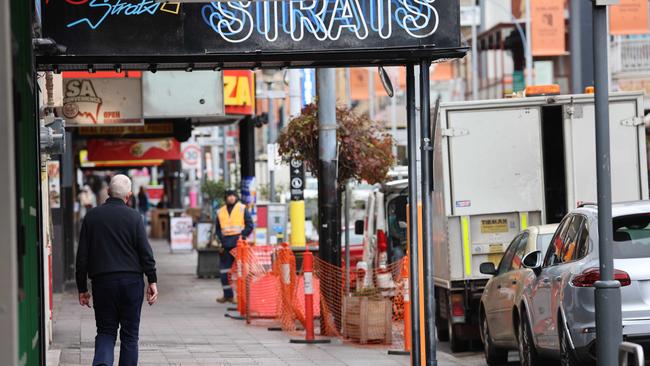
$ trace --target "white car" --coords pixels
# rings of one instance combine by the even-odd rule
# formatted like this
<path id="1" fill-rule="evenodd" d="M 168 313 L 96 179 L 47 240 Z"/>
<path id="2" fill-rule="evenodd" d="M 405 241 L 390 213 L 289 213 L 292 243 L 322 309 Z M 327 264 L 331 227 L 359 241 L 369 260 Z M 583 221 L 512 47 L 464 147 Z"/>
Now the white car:
<path id="1" fill-rule="evenodd" d="M 513 313 L 517 313 L 524 287 L 535 275 L 531 269 L 524 268 L 522 264 L 523 259 L 528 253 L 547 250 L 558 224 L 553 225 L 531 226 L 517 235 L 512 241 L 506 250 L 497 269 L 491 261 L 481 264 L 480 269 L 483 274 L 495 275 L 487 284 L 481 297 L 480 312 L 480 327 L 486 361 L 490 366 L 507 363 L 508 350 L 514 350 L 518 349 L 517 328 L 513 321 Z"/>

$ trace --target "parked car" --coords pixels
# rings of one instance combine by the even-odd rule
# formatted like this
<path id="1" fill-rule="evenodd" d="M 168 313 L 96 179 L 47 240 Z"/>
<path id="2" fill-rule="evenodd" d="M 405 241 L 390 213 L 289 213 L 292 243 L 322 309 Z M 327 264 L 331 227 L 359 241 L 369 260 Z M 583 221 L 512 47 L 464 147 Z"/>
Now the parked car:
<path id="1" fill-rule="evenodd" d="M 517 311 L 513 313 L 514 321 L 518 326 L 519 350 L 522 365 L 540 365 L 539 356 L 546 356 L 560 359 L 562 365 L 582 365 L 592 363 L 596 358 L 596 338 L 594 292 L 594 283 L 599 280 L 598 223 L 598 208 L 594 205 L 586 205 L 572 211 L 562 220 L 546 252 L 536 251 L 529 254 L 523 260 L 524 266 L 533 270 L 536 276 L 525 290 Z M 650 340 L 650 265 L 650 201 L 638 201 L 613 205 L 613 239 L 612 246 L 614 258 L 615 278 L 621 283 L 623 336 L 625 340 L 648 346 Z"/>
<path id="2" fill-rule="evenodd" d="M 532 226 L 521 232 L 514 238 L 506 250 L 497 269 L 492 262 L 486 262 L 480 265 L 481 273 L 494 276 L 487 284 L 481 297 L 479 326 L 484 347 L 484 353 L 488 365 L 496 365 L 506 363 L 509 350 L 516 350 L 518 345 L 516 327 L 513 321 L 513 311 L 516 312 L 517 306 L 520 302 L 525 283 L 531 283 L 535 276 L 533 270 L 522 267 L 522 260 L 526 254 L 536 251 L 545 251 L 548 247 L 558 224 Z"/>

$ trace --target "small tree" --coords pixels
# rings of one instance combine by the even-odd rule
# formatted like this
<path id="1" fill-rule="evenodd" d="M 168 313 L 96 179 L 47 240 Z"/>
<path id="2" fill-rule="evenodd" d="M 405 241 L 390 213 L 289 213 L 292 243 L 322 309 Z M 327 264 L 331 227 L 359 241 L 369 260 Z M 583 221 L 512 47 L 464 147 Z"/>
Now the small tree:
<path id="1" fill-rule="evenodd" d="M 351 179 L 359 181 L 364 180 L 371 184 L 382 182 L 395 162 L 392 152 L 393 139 L 390 135 L 380 130 L 377 123 L 373 121 L 365 114 L 361 115 L 354 113 L 350 108 L 343 106 L 338 106 L 336 110 L 338 151 L 338 169 L 337 176 L 339 193 L 345 189 L 345 184 Z M 313 103 L 304 107 L 300 115 L 292 119 L 278 137 L 279 152 L 285 162 L 289 162 L 292 158 L 301 159 L 305 163 L 305 167 L 318 177 L 319 161 L 318 107 Z"/>

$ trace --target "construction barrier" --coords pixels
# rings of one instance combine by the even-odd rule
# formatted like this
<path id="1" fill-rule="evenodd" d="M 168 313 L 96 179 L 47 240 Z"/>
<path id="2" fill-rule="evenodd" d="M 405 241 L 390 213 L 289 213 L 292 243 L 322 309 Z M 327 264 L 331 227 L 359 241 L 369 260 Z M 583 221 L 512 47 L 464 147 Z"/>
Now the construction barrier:
<path id="1" fill-rule="evenodd" d="M 365 271 L 363 265 L 357 265 L 358 271 L 352 271 L 350 278 L 350 292 L 346 293 L 346 281 L 343 267 L 332 265 L 312 256 L 311 252 L 305 251 L 302 270 L 296 269 L 296 258 L 290 246 L 286 242 L 276 246 L 252 246 L 242 240 L 232 252 L 236 259 L 230 272 L 237 299 L 237 313 L 249 323 L 257 319 L 265 319 L 267 327 L 270 319 L 280 330 L 295 333 L 302 326 L 306 332 L 304 341 L 314 340 L 317 331 L 322 335 L 339 337 L 347 341 L 362 344 L 385 344 L 400 349 L 391 353 L 402 354 L 410 352 L 410 317 L 408 271 L 408 257 L 387 265 L 376 265 Z"/>

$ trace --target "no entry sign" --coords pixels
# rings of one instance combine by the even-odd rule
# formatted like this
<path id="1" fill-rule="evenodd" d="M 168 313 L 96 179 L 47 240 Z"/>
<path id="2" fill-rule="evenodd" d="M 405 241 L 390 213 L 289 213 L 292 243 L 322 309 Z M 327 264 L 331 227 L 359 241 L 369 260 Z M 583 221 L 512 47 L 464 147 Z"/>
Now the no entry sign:
<path id="1" fill-rule="evenodd" d="M 128 62 L 144 65 L 153 62 L 160 65 L 193 62 L 197 68 L 215 63 L 225 67 L 347 65 L 362 64 L 397 64 L 424 57 L 432 59 L 457 56 L 460 46 L 460 19 L 459 0 L 338 0 L 222 1 L 195 3 L 157 2 L 153 0 L 52 0 L 42 2 L 43 26 L 44 35 L 67 47 L 66 55 L 37 57 L 42 68 L 70 64 Z"/>

